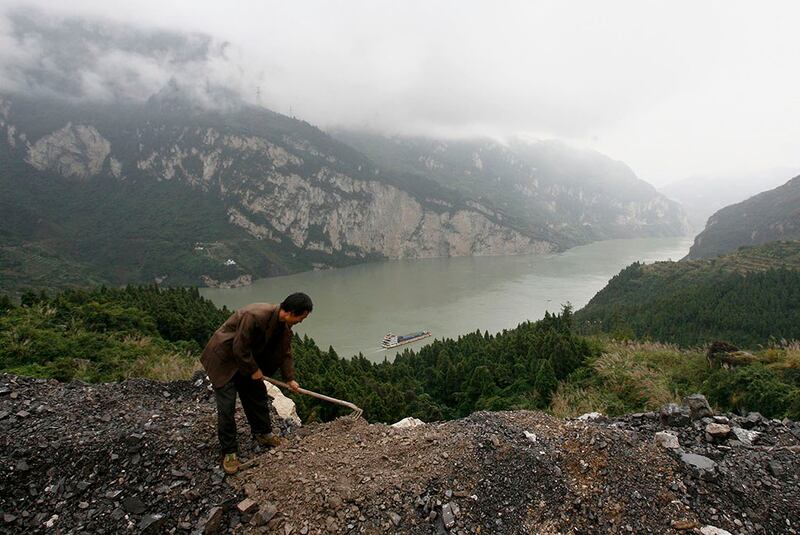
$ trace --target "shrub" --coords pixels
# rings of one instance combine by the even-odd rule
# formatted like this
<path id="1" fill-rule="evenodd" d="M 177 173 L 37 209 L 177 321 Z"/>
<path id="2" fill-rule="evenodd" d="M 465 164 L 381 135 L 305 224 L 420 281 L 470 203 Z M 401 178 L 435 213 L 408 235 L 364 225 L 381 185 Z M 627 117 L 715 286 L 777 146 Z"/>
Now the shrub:
<path id="1" fill-rule="evenodd" d="M 779 374 L 759 362 L 748 366 L 730 370 L 718 370 L 711 374 L 705 382 L 709 400 L 720 405 L 733 408 L 742 413 L 749 411 L 758 411 L 768 417 L 781 417 L 786 415 L 792 402 L 793 390 L 790 385 L 781 380 Z"/>

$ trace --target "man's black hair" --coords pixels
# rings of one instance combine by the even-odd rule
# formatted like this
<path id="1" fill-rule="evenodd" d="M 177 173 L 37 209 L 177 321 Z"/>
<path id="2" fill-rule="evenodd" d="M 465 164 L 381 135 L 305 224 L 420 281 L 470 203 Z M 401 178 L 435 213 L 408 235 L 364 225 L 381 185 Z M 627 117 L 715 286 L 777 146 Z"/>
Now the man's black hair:
<path id="1" fill-rule="evenodd" d="M 280 308 L 285 311 L 289 312 L 296 316 L 301 315 L 307 312 L 310 313 L 313 309 L 313 304 L 311 299 L 307 294 L 300 292 L 292 294 L 285 298 L 283 302 L 280 304 Z"/>

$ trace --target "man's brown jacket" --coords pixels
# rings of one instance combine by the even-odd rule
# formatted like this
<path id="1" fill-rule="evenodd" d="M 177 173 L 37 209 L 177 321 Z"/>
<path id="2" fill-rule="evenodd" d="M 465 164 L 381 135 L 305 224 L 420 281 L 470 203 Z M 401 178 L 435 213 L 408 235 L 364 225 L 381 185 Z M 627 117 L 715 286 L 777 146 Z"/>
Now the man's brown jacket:
<path id="1" fill-rule="evenodd" d="M 295 379 L 291 346 L 292 331 L 290 327 L 279 321 L 279 305 L 264 303 L 254 303 L 239 309 L 227 319 L 221 327 L 217 329 L 207 344 L 201 356 L 201 361 L 214 387 L 219 388 L 227 384 L 237 372 L 250 377 L 259 367 L 264 375 L 272 375 L 280 367 L 284 380 L 291 381 Z"/>

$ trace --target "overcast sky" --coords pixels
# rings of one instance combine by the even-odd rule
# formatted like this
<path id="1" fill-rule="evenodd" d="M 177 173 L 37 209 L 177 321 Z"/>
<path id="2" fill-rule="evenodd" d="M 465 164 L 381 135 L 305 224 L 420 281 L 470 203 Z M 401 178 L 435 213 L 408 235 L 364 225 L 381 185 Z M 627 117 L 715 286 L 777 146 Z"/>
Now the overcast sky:
<path id="1" fill-rule="evenodd" d="M 260 86 L 262 104 L 279 112 L 293 114 L 323 128 L 338 126 L 366 127 L 392 133 L 438 136 L 522 136 L 563 139 L 575 145 L 593 148 L 629 164 L 640 177 L 658 186 L 694 175 L 721 175 L 781 167 L 800 169 L 800 2 L 670 1 L 439 1 L 265 1 L 139 0 L 132 2 L 73 0 L 69 2 L 0 0 L 3 14 L 36 5 L 46 15 L 83 17 L 147 28 L 212 35 L 220 54 L 208 68 L 253 101 Z M 0 21 L 0 66 L 23 61 L 42 61 L 41 52 L 10 39 L 8 19 Z M 146 79 L 159 84 L 164 81 L 155 67 Z"/>

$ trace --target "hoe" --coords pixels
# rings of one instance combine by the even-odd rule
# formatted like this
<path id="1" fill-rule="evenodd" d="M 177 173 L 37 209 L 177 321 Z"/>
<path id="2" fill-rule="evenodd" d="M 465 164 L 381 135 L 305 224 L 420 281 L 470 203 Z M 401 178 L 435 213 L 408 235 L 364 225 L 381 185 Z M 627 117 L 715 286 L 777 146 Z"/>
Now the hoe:
<path id="1" fill-rule="evenodd" d="M 344 417 L 348 418 L 357 419 L 361 417 L 364 411 L 352 403 L 334 398 L 308 390 L 301 388 L 299 388 L 298 392 L 319 399 L 332 403 L 346 407 L 352 410 L 354 412 Z M 288 384 L 265 376 L 264 379 L 277 386 L 282 388 L 289 389 Z"/>

